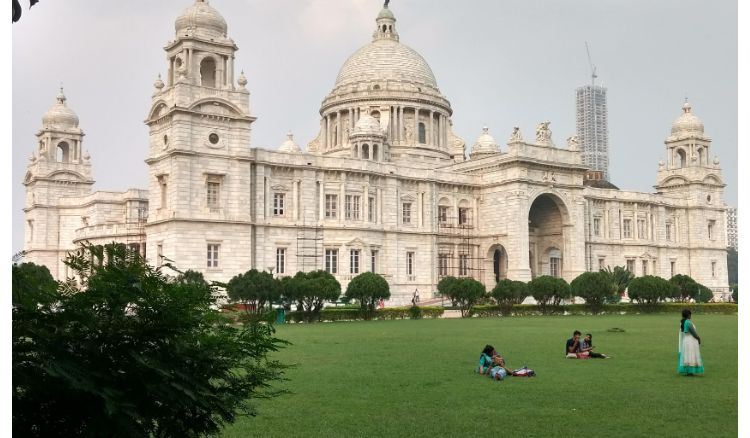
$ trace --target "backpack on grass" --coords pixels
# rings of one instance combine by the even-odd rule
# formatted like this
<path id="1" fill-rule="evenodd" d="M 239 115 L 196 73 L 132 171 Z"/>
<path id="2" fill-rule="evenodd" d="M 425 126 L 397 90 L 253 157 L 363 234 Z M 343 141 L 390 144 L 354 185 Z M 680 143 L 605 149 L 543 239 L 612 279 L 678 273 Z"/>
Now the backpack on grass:
<path id="1" fill-rule="evenodd" d="M 521 377 L 532 377 L 536 375 L 534 370 L 530 369 L 529 368 L 524 366 L 525 367 L 517 369 L 512 372 L 512 376 Z"/>

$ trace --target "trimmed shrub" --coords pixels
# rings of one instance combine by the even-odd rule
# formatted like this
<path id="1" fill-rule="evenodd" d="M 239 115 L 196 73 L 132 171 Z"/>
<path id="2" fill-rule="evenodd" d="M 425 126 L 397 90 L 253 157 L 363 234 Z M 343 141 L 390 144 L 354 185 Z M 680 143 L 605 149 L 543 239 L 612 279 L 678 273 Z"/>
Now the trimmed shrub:
<path id="1" fill-rule="evenodd" d="M 360 309 L 365 319 L 370 319 L 375 313 L 375 307 L 377 302 L 382 299 L 387 299 L 391 296 L 388 283 L 382 276 L 371 272 L 364 272 L 353 278 L 348 285 L 346 295 L 348 298 L 358 300 L 360 304 Z"/>
<path id="2" fill-rule="evenodd" d="M 229 281 L 226 288 L 228 297 L 230 301 L 237 303 L 245 304 L 245 311 L 262 314 L 268 310 L 266 306 L 270 307 L 272 303 L 279 300 L 281 296 L 281 283 L 277 280 L 269 273 L 252 269 L 242 274 L 238 274 Z"/>
<path id="3" fill-rule="evenodd" d="M 551 307 L 559 306 L 562 300 L 571 297 L 571 292 L 570 287 L 564 279 L 545 275 L 537 277 L 532 280 L 528 283 L 529 291 L 537 302 L 540 309 L 545 314 L 551 311 Z"/>
<path id="4" fill-rule="evenodd" d="M 616 295 L 616 287 L 612 280 L 611 276 L 605 272 L 584 272 L 574 279 L 570 284 L 571 291 L 573 296 L 581 296 L 595 313 L 605 303 L 607 299 Z"/>
<path id="5" fill-rule="evenodd" d="M 502 309 L 505 309 L 504 314 L 509 314 L 510 310 L 514 304 L 521 304 L 528 295 L 528 285 L 524 282 L 505 279 L 498 282 L 491 292 L 491 295 Z"/>
<path id="6" fill-rule="evenodd" d="M 701 285 L 688 275 L 678 274 L 670 278 L 669 282 L 673 284 L 676 288 L 672 297 L 676 300 L 682 302 L 687 302 L 691 299 L 697 299 L 698 293 L 699 295 Z"/>
<path id="7" fill-rule="evenodd" d="M 456 303 L 460 309 L 462 317 L 471 316 L 472 307 L 486 295 L 486 289 L 482 283 L 472 278 L 461 278 L 447 277 L 438 282 L 438 290 L 442 295 L 446 296 Z"/>
<path id="8" fill-rule="evenodd" d="M 653 311 L 655 306 L 666 299 L 675 296 L 677 287 L 672 283 L 660 277 L 647 275 L 633 279 L 630 283 L 628 290 L 630 298 L 643 307 L 645 311 Z"/>

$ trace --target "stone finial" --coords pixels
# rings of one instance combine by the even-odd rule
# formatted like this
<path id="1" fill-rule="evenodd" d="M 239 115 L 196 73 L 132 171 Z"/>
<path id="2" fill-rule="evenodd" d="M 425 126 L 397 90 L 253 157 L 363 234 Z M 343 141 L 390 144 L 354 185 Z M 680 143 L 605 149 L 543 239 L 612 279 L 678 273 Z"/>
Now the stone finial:
<path id="1" fill-rule="evenodd" d="M 33 163 L 34 162 L 36 161 L 36 156 L 34 152 L 32 151 L 30 158 L 29 156 L 29 161 Z"/>
<path id="2" fill-rule="evenodd" d="M 241 70 L 241 72 L 237 82 L 240 87 L 244 89 L 248 82 L 247 79 L 244 74 L 244 70 Z"/>
<path id="3" fill-rule="evenodd" d="M 714 156 L 713 163 L 718 166 L 720 163 L 718 156 Z"/>
<path id="4" fill-rule="evenodd" d="M 581 148 L 579 148 L 580 145 L 579 140 L 577 135 L 573 135 L 567 138 L 567 142 L 569 149 L 573 151 L 577 151 Z"/>
<path id="5" fill-rule="evenodd" d="M 521 132 L 520 127 L 516 126 L 513 129 L 513 130 L 509 139 L 509 142 L 513 143 L 514 142 L 519 142 L 523 141 L 522 135 Z"/>
<path id="6" fill-rule="evenodd" d="M 158 90 L 161 91 L 164 87 L 165 85 L 161 78 L 161 76 L 159 73 L 157 79 L 154 83 L 154 87 Z"/>
<path id="7" fill-rule="evenodd" d="M 84 162 L 89 162 L 91 158 L 89 153 L 87 149 L 84 153 L 83 158 Z"/>
<path id="8" fill-rule="evenodd" d="M 665 162 L 662 160 L 661 160 L 658 162 L 659 170 L 663 170 L 665 165 Z"/>

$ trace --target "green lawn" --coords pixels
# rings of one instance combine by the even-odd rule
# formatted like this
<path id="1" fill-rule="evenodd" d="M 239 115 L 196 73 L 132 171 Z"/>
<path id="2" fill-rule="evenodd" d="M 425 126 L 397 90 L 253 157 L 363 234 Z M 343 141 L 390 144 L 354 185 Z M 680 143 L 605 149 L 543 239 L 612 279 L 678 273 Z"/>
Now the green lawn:
<path id="1" fill-rule="evenodd" d="M 651 315 L 540 317 L 384 321 L 280 325 L 277 335 L 294 343 L 277 355 L 281 360 L 298 364 L 286 374 L 290 380 L 283 385 L 293 393 L 259 403 L 259 417 L 242 419 L 225 429 L 224 437 L 369 436 L 395 437 L 478 436 L 546 437 L 555 436 L 652 436 L 656 437 L 737 436 L 737 316 L 695 315 L 694 320 L 701 338 L 706 374 L 701 377 L 682 377 L 676 373 L 679 315 Z M 473 373 L 482 347 L 488 343 L 493 344 L 513 368 L 527 365 L 539 375 L 533 378 L 509 378 L 499 383 Z M 612 355 L 612 359 L 567 360 L 563 358 L 564 342 L 575 329 L 593 334 L 595 350 Z M 611 327 L 625 328 L 625 333 L 606 332 Z"/>

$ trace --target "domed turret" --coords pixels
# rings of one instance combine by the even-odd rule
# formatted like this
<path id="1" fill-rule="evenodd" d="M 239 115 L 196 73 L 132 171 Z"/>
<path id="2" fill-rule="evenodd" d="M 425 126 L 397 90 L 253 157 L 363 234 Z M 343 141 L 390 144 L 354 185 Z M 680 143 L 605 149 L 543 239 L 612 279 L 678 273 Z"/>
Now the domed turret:
<path id="1" fill-rule="evenodd" d="M 380 124 L 377 119 L 368 114 L 363 114 L 354 126 L 353 135 L 374 135 L 381 136 L 383 135 L 383 131 Z"/>
<path id="2" fill-rule="evenodd" d="M 281 152 L 290 153 L 296 153 L 301 152 L 300 146 L 293 141 L 293 135 L 290 130 L 287 134 L 287 140 L 277 149 Z"/>
<path id="3" fill-rule="evenodd" d="M 472 148 L 472 157 L 477 154 L 490 154 L 499 152 L 499 148 L 495 141 L 494 137 L 490 135 L 486 126 L 484 126 L 482 134 L 478 138 L 476 142 Z"/>
<path id="4" fill-rule="evenodd" d="M 207 39 L 217 39 L 226 38 L 227 32 L 227 24 L 225 20 L 218 11 L 211 7 L 206 0 L 196 0 L 194 4 L 183 12 L 175 21 L 175 32 L 177 37 L 186 36 L 194 36 Z"/>
<path id="5" fill-rule="evenodd" d="M 691 105 L 687 101 L 683 106 L 683 114 L 674 121 L 671 130 L 672 135 L 678 135 L 695 134 L 704 135 L 704 126 L 702 121 L 692 113 Z"/>
<path id="6" fill-rule="evenodd" d="M 57 96 L 55 105 L 43 115 L 43 127 L 46 128 L 69 129 L 77 129 L 79 125 L 79 119 L 75 112 L 66 106 L 66 98 L 61 87 L 60 92 Z"/>

